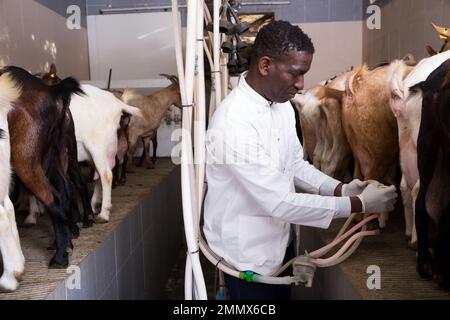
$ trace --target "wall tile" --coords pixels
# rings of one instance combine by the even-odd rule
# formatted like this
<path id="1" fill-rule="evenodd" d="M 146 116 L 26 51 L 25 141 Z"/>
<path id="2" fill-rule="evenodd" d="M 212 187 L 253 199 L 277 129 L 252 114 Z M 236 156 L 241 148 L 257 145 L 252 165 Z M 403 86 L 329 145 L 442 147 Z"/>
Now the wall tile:
<path id="1" fill-rule="evenodd" d="M 305 22 L 313 22 L 330 21 L 330 4 L 329 0 L 305 0 Z"/>
<path id="2" fill-rule="evenodd" d="M 95 253 L 96 278 L 97 284 L 96 283 L 97 292 L 99 296 L 103 295 L 110 286 L 115 279 L 117 271 L 116 266 L 116 255 L 115 238 L 113 234 L 104 241 L 97 249 Z"/>

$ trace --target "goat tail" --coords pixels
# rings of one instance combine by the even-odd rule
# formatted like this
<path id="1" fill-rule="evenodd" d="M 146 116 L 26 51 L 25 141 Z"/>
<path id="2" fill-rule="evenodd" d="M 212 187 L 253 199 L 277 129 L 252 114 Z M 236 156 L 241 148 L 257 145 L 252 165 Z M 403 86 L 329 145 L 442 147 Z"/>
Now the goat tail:
<path id="1" fill-rule="evenodd" d="M 80 84 L 77 79 L 76 79 L 72 77 L 68 77 L 63 80 L 59 83 L 51 87 L 55 91 L 53 91 L 56 96 L 56 98 L 60 98 L 63 102 L 64 107 L 66 110 L 69 106 L 72 94 L 77 94 L 81 95 L 85 92 L 81 89 Z"/>
<path id="2" fill-rule="evenodd" d="M 388 69 L 388 86 L 391 92 L 395 92 L 399 97 L 403 99 L 404 97 L 403 82 L 405 73 L 408 67 L 406 63 L 402 60 L 394 60 L 390 65 Z"/>
<path id="3" fill-rule="evenodd" d="M 18 99 L 21 94 L 22 90 L 20 86 L 11 76 L 8 72 L 0 75 L 0 114 L 6 116 L 10 109 L 12 108 L 11 103 Z"/>
<path id="4" fill-rule="evenodd" d="M 142 112 L 139 108 L 131 106 L 125 103 L 122 103 L 121 106 L 122 112 L 128 114 L 132 115 L 133 116 L 143 118 L 143 116 Z"/>

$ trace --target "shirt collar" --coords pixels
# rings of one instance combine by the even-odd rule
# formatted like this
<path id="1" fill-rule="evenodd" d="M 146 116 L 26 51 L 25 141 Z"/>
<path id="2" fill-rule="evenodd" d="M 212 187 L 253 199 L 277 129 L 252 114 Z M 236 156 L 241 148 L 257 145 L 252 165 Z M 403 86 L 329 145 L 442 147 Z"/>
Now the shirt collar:
<path id="1" fill-rule="evenodd" d="M 245 93 L 249 95 L 254 102 L 258 109 L 258 111 L 268 111 L 268 107 L 269 109 L 274 103 L 269 101 L 262 96 L 257 92 L 246 82 L 245 78 L 248 72 L 248 70 L 241 75 L 239 82 L 239 86 Z"/>

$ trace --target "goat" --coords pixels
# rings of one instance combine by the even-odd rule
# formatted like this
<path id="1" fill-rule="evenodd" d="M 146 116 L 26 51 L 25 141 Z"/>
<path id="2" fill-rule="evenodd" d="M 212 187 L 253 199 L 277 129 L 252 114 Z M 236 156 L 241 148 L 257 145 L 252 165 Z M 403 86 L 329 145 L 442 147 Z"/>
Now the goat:
<path id="1" fill-rule="evenodd" d="M 91 226 L 93 221 L 93 212 L 89 202 L 89 194 L 88 187 L 82 176 L 78 162 L 77 145 L 75 135 L 75 128 L 71 111 L 68 109 L 66 110 L 68 121 L 68 128 L 67 132 L 68 136 L 68 146 L 67 144 L 69 161 L 68 174 L 72 183 L 73 183 L 80 196 L 81 202 L 83 206 L 83 225 L 86 227 Z M 37 218 L 43 211 L 42 205 L 31 195 L 29 196 L 30 212 L 23 224 L 25 226 L 30 226 L 37 223 Z M 61 82 L 63 80 L 58 77 L 55 63 L 50 66 L 49 72 L 35 74 L 35 76 L 41 79 L 48 85 L 55 85 Z M 75 207 L 78 204 L 74 203 Z"/>
<path id="2" fill-rule="evenodd" d="M 420 183 L 420 187 L 416 202 L 416 225 L 418 241 L 417 270 L 421 277 L 428 279 L 432 278 L 440 285 L 446 288 L 450 288 L 450 199 L 448 195 L 450 191 L 450 170 L 448 163 L 450 156 L 450 137 L 448 125 L 450 121 L 450 59 L 448 59 L 429 75 L 426 80 L 416 85 L 413 89 L 422 91 L 423 98 L 421 119 L 417 142 L 417 159 Z M 430 247 L 434 249 L 430 253 Z"/>
<path id="3" fill-rule="evenodd" d="M 432 56 L 445 51 L 450 50 L 450 43 L 449 39 L 450 35 L 450 28 L 440 27 L 432 23 L 432 25 L 435 30 L 439 35 L 442 40 L 444 40 L 444 42 L 439 52 L 437 52 L 429 45 L 426 46 L 427 51 L 430 57 L 431 56 Z"/>
<path id="4" fill-rule="evenodd" d="M 156 132 L 164 116 L 171 105 L 175 105 L 181 108 L 181 100 L 179 86 L 177 79 L 173 76 L 168 76 L 172 83 L 171 85 L 149 96 L 143 96 L 130 91 L 131 90 L 125 90 L 121 98 L 125 103 L 138 108 L 142 111 L 143 118 L 132 118 L 129 125 L 129 135 L 128 140 L 129 148 L 127 169 L 131 170 L 133 163 L 133 157 L 136 151 L 137 143 L 139 137 L 143 138 L 144 150 L 144 157 L 141 162 L 146 168 L 153 168 L 149 158 L 149 147 L 150 139 L 156 135 Z"/>
<path id="5" fill-rule="evenodd" d="M 355 165 L 353 178 L 365 179 L 371 179 L 382 181 L 386 184 L 396 184 L 392 173 L 397 166 L 399 150 L 397 122 L 389 107 L 389 91 L 387 85 L 387 76 L 388 66 L 382 66 L 368 71 L 367 65 L 362 66 L 350 73 L 347 78 L 342 107 L 342 121 L 345 133 L 353 154 Z M 380 227 L 384 229 L 388 214 L 381 214 Z"/>
<path id="6" fill-rule="evenodd" d="M 68 250 L 72 249 L 72 236 L 79 233 L 77 224 L 80 220 L 79 212 L 73 205 L 73 188 L 66 173 L 69 164 L 67 151 L 69 122 L 67 118 L 67 112 L 72 94 L 83 94 L 79 84 L 74 78 L 67 78 L 54 86 L 48 86 L 41 80 L 33 76 L 21 68 L 10 66 L 0 70 L 0 74 L 8 73 L 22 88 L 22 92 L 8 116 L 8 125 L 10 133 L 12 166 L 17 176 L 29 191 L 34 194 L 45 207 L 51 218 L 55 234 L 56 252 L 49 263 L 51 268 L 68 267 Z"/>
<path id="7" fill-rule="evenodd" d="M 420 90 L 410 90 L 410 88 L 423 80 L 444 61 L 450 57 L 450 52 L 445 52 L 422 60 L 415 66 L 408 65 L 408 62 L 404 60 L 397 60 L 391 63 L 388 74 L 388 80 L 390 92 L 390 105 L 393 113 L 397 120 L 399 131 L 400 163 L 402 174 L 402 178 L 400 186 L 404 208 L 405 222 L 405 234 L 409 245 L 412 249 L 416 249 L 417 243 L 417 235 L 416 235 L 414 206 L 420 186 L 418 169 L 417 164 L 417 140 L 421 118 L 422 94 Z"/>
<path id="8" fill-rule="evenodd" d="M 3 273 L 0 278 L 0 291 L 13 291 L 17 289 L 19 280 L 21 280 L 25 267 L 25 260 L 21 248 L 20 241 L 15 219 L 15 211 L 9 196 L 9 188 L 11 175 L 10 160 L 10 148 L 9 133 L 7 115 L 11 108 L 11 103 L 17 99 L 21 94 L 21 90 L 8 73 L 3 73 L 0 77 L 0 252 L 2 256 L 3 266 Z"/>
<path id="9" fill-rule="evenodd" d="M 104 223 L 109 221 L 112 204 L 111 205 L 112 174 L 118 147 L 117 132 L 123 112 L 137 117 L 141 116 L 141 111 L 137 108 L 127 105 L 117 98 L 110 92 L 95 87 L 90 85 L 80 85 L 85 95 L 81 96 L 76 95 L 71 98 L 70 109 L 74 121 L 78 160 L 79 162 L 88 161 L 94 164 L 96 171 L 94 178 L 95 184 L 94 193 L 91 199 L 91 206 L 94 213 L 98 214 L 95 218 L 95 223 Z"/>

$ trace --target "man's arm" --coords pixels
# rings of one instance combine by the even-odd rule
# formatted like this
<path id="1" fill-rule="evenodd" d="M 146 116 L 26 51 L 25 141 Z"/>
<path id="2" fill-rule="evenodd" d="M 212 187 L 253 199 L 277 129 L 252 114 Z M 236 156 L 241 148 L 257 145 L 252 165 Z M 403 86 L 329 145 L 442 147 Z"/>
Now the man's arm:
<path id="1" fill-rule="evenodd" d="M 296 135 L 293 135 L 294 142 L 295 161 L 294 165 L 295 171 L 295 182 L 296 186 L 304 190 L 308 190 L 313 193 L 318 193 L 322 195 L 332 195 L 338 197 L 342 197 L 342 191 L 343 183 L 326 175 L 303 159 L 303 149 Z M 361 200 L 355 196 L 350 197 L 351 212 L 361 212 L 363 208 Z"/>
<path id="2" fill-rule="evenodd" d="M 351 209 L 349 197 L 320 196 L 313 194 L 299 194 L 292 190 L 292 182 L 276 168 L 271 158 L 267 155 L 255 129 L 245 124 L 245 119 L 236 119 L 227 123 L 226 136 L 215 136 L 207 146 L 207 150 L 210 159 L 214 159 L 220 163 L 227 158 L 227 164 L 211 164 L 223 167 L 236 181 L 237 188 L 246 195 L 255 206 L 255 210 L 258 214 L 276 217 L 291 223 L 324 228 L 328 227 L 332 219 L 336 217 L 344 217 L 350 215 Z M 221 160 L 210 154 L 216 150 L 223 151 Z"/>

